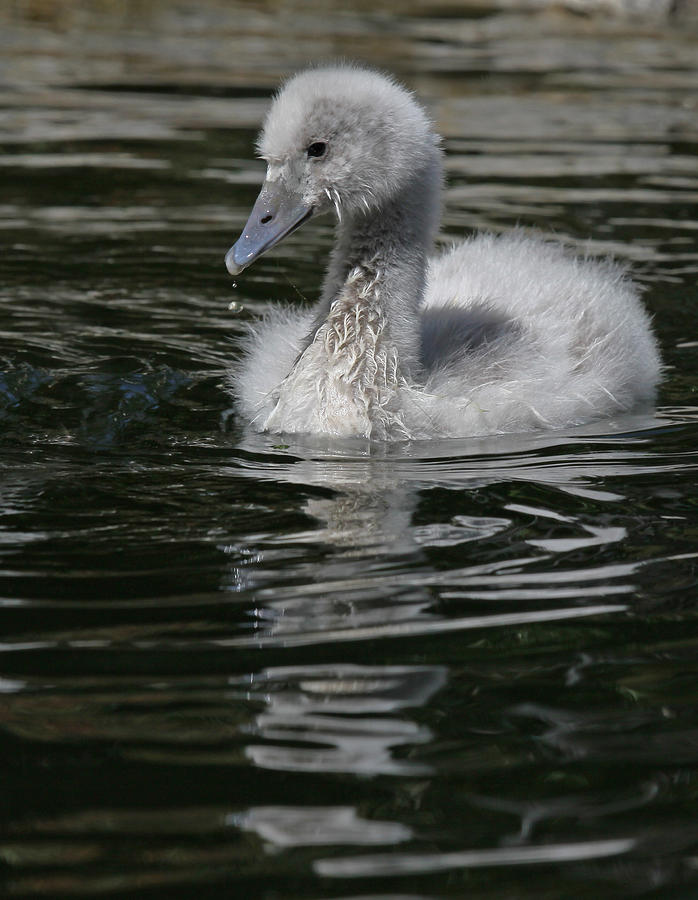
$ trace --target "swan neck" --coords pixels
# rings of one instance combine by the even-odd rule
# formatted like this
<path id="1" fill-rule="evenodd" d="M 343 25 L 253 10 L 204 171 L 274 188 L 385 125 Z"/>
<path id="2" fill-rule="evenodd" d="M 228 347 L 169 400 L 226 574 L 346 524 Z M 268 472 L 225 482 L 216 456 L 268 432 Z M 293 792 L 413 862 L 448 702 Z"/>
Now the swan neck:
<path id="1" fill-rule="evenodd" d="M 327 319 L 333 302 L 341 298 L 358 272 L 365 273 L 365 286 L 361 294 L 362 302 L 378 311 L 386 324 L 386 336 L 396 348 L 401 370 L 405 374 L 415 374 L 419 367 L 419 343 L 418 310 L 423 298 L 428 254 L 431 248 L 440 216 L 440 193 L 441 181 L 440 160 L 436 159 L 435 164 L 416 174 L 407 187 L 381 206 L 368 212 L 344 216 L 338 225 L 336 242 L 324 283 L 319 324 Z"/>

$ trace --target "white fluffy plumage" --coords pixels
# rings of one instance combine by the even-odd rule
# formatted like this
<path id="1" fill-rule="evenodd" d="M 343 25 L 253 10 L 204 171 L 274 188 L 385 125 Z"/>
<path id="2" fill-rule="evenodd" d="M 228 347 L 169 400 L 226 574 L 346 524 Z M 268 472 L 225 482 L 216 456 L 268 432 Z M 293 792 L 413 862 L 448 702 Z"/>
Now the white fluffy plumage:
<path id="1" fill-rule="evenodd" d="M 232 369 L 230 382 L 240 410 L 258 430 L 353 436 L 389 440 L 454 437 L 561 427 L 615 414 L 653 401 L 660 365 L 656 342 L 634 286 L 619 265 L 571 257 L 557 244 L 515 232 L 505 236 L 479 235 L 429 259 L 440 215 L 442 166 L 440 144 L 425 113 L 409 92 L 382 74 L 348 65 L 299 73 L 285 85 L 272 103 L 258 145 L 268 164 L 267 180 L 310 214 L 333 212 L 337 221 L 337 240 L 330 261 L 318 310 L 275 308 L 252 327 L 240 362 Z M 260 247 L 255 258 L 287 234 L 289 229 Z"/>

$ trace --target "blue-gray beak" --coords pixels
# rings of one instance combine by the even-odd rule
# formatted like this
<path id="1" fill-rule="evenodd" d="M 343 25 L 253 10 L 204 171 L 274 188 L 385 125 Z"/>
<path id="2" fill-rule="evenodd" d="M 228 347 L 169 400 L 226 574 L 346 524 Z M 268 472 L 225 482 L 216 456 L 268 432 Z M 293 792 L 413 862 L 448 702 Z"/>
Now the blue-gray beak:
<path id="1" fill-rule="evenodd" d="M 236 275 L 298 227 L 313 214 L 313 208 L 304 203 L 298 194 L 288 190 L 281 180 L 265 182 L 257 199 L 242 234 L 226 255 L 225 260 L 226 268 L 231 275 Z"/>

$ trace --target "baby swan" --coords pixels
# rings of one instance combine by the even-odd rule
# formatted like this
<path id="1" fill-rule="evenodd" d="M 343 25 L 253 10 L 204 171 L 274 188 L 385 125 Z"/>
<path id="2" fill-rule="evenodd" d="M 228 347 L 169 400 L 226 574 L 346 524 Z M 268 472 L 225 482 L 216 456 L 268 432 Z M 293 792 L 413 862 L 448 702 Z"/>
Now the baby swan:
<path id="1" fill-rule="evenodd" d="M 657 346 L 635 288 L 615 265 L 570 258 L 558 246 L 515 233 L 502 237 L 480 234 L 429 260 L 439 222 L 442 181 L 442 152 L 428 117 L 412 95 L 388 77 L 357 67 L 341 66 L 304 71 L 289 80 L 275 97 L 259 139 L 259 152 L 268 164 L 266 179 L 242 234 L 225 258 L 228 271 L 234 276 L 312 216 L 330 212 L 337 218 L 336 237 L 317 310 L 275 310 L 252 329 L 243 359 L 231 373 L 231 385 L 243 414 L 260 430 L 397 440 L 466 436 L 559 427 L 618 413 L 652 400 L 660 368 Z"/>

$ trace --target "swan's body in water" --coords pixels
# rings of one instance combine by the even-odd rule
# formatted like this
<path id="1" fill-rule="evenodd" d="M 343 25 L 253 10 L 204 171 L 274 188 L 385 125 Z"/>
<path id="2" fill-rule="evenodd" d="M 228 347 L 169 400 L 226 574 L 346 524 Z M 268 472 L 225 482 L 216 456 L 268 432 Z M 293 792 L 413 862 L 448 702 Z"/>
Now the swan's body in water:
<path id="1" fill-rule="evenodd" d="M 268 162 L 267 178 L 243 233 L 225 259 L 233 276 L 312 215 L 330 212 L 337 217 L 337 236 L 317 310 L 276 309 L 253 328 L 242 360 L 230 376 L 240 410 L 260 430 L 397 440 L 478 435 L 578 424 L 652 401 L 660 367 L 656 344 L 635 288 L 614 264 L 569 258 L 560 247 L 516 232 L 508 236 L 480 235 L 429 259 L 440 216 L 443 154 L 428 118 L 411 94 L 387 77 L 365 69 L 341 66 L 302 72 L 286 83 L 272 104 L 259 139 L 259 152 Z"/>

